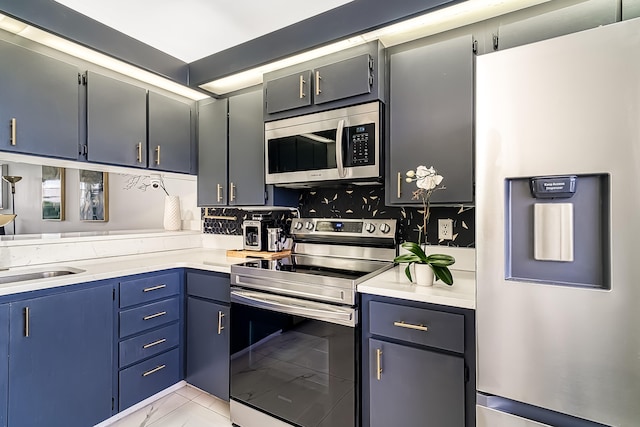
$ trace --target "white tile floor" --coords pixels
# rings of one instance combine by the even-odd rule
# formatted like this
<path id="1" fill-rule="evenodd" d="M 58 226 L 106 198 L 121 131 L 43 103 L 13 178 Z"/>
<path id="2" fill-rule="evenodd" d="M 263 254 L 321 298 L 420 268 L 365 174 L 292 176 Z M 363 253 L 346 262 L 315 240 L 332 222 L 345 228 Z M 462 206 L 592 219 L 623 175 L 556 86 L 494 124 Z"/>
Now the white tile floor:
<path id="1" fill-rule="evenodd" d="M 108 427 L 231 427 L 229 416 L 229 403 L 216 398 L 188 385 L 113 423 Z"/>

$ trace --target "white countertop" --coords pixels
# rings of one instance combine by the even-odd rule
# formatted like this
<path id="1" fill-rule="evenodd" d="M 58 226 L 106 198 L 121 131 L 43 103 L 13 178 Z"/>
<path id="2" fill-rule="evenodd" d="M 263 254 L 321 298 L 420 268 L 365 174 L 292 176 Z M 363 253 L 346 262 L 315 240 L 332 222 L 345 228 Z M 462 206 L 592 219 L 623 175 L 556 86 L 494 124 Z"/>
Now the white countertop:
<path id="1" fill-rule="evenodd" d="M 244 258 L 226 257 L 226 251 L 222 249 L 207 249 L 199 248 L 158 252 L 146 254 L 101 258 L 82 261 L 74 261 L 39 265 L 31 267 L 20 267 L 12 268 L 6 271 L 0 271 L 0 277 L 30 272 L 36 272 L 69 268 L 85 270 L 79 273 L 49 278 L 0 284 L 0 296 L 63 286 L 73 284 L 82 283 L 174 268 L 192 268 L 225 273 L 229 273 L 231 264 L 245 262 Z"/>
<path id="2" fill-rule="evenodd" d="M 454 280 L 453 287 L 445 284 L 436 282 L 431 287 L 421 286 L 410 283 L 404 272 L 406 265 L 399 265 L 358 285 L 357 291 L 362 293 L 399 298 L 414 301 L 423 302 L 470 309 L 475 309 L 475 299 L 476 288 L 475 271 L 451 270 Z"/>

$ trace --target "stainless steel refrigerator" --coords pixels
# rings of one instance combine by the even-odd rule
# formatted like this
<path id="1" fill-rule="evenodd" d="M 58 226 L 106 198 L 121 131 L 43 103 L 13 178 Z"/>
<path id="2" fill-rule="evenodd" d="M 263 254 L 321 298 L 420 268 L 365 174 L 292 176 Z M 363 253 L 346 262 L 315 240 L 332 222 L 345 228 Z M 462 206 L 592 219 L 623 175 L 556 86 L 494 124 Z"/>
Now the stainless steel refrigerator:
<path id="1" fill-rule="evenodd" d="M 478 57 L 476 105 L 477 211 L 477 347 L 478 427 L 587 426 L 640 426 L 640 18 Z"/>

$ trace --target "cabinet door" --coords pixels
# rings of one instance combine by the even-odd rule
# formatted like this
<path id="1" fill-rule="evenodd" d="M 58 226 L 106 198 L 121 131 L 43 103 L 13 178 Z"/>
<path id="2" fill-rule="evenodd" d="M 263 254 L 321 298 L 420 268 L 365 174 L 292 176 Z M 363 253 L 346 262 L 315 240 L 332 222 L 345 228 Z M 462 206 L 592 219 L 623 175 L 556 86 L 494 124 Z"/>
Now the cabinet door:
<path id="1" fill-rule="evenodd" d="M 78 96 L 79 92 L 78 69 L 71 65 L 6 42 L 0 41 L 0 109 L 0 149 L 20 153 L 49 156 L 76 160 L 78 156 L 79 140 L 79 111 Z"/>
<path id="2" fill-rule="evenodd" d="M 387 194 L 388 204 L 408 204 L 420 202 L 412 199 L 412 194 L 417 188 L 415 183 L 405 183 L 405 175 L 408 170 L 415 170 L 418 165 L 433 166 L 444 178 L 443 184 L 447 189 L 433 192 L 432 202 L 448 203 L 473 202 L 473 56 L 471 35 L 457 38 L 390 54 L 390 133 L 388 154 Z"/>
<path id="3" fill-rule="evenodd" d="M 265 201 L 264 144 L 264 127 L 262 113 L 262 105 L 263 95 L 261 90 L 236 96 L 229 98 L 229 205 L 263 205 Z"/>
<path id="4" fill-rule="evenodd" d="M 298 73 L 266 81 L 265 84 L 266 110 L 270 114 L 311 105 L 311 84 L 312 74 L 311 70 L 305 70 Z"/>
<path id="5" fill-rule="evenodd" d="M 104 286 L 57 294 L 10 304 L 10 340 L 8 417 L 11 427 L 34 426 L 86 427 L 97 423 L 111 416 L 112 407 L 113 363 L 113 345 L 114 341 L 113 318 L 114 306 L 112 294 L 113 286 Z"/>
<path id="6" fill-rule="evenodd" d="M 314 104 L 320 104 L 354 96 L 370 93 L 373 83 L 373 60 L 367 53 L 356 57 L 317 68 L 314 72 Z"/>
<path id="7" fill-rule="evenodd" d="M 8 388 L 8 365 L 9 343 L 9 305 L 0 305 L 0 389 L 0 426 L 7 427 L 7 410 Z"/>
<path id="8" fill-rule="evenodd" d="M 150 159 L 149 164 L 149 169 L 186 173 L 191 172 L 191 156 L 192 152 L 191 135 L 191 105 L 150 91 L 148 96 L 149 144 Z"/>
<path id="9" fill-rule="evenodd" d="M 146 104 L 146 90 L 140 87 L 92 72 L 87 72 L 87 142 L 88 148 L 87 159 L 92 162 L 106 163 L 127 166 L 146 168 L 147 164 L 146 143 L 147 139 L 146 124 L 147 119 Z"/>
<path id="10" fill-rule="evenodd" d="M 187 306 L 187 355 L 186 378 L 187 382 L 224 400 L 229 400 L 229 307 L 214 302 L 193 297 L 188 297 Z"/>
<path id="11" fill-rule="evenodd" d="M 198 206 L 227 205 L 227 100 L 224 99 L 201 105 L 199 109 L 198 130 L 198 179 L 197 183 L 198 199 Z"/>
<path id="12" fill-rule="evenodd" d="M 373 339 L 369 339 L 370 427 L 407 426 L 442 427 L 465 427 L 464 367 L 463 357 L 454 356 Z"/>

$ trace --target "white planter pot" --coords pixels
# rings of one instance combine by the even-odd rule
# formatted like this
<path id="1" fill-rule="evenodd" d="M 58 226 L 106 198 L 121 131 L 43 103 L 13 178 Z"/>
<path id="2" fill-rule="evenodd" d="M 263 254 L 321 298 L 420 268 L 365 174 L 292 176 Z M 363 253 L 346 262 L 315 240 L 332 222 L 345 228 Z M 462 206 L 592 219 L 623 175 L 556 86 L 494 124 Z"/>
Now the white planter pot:
<path id="1" fill-rule="evenodd" d="M 165 230 L 172 231 L 176 231 L 181 229 L 181 215 L 180 200 L 178 196 L 165 196 L 164 217 L 163 224 Z"/>
<path id="2" fill-rule="evenodd" d="M 413 277 L 414 281 L 417 286 L 433 286 L 434 282 L 434 274 L 432 268 L 427 264 L 418 264 L 413 264 L 414 270 Z"/>

